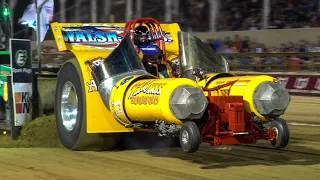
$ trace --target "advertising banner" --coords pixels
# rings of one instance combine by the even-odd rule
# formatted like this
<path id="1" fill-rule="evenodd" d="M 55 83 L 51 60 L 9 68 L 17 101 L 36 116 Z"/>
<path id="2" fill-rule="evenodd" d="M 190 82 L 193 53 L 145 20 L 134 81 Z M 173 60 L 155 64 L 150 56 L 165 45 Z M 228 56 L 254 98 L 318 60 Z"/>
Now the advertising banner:
<path id="1" fill-rule="evenodd" d="M 10 54 L 11 59 L 12 75 L 13 101 L 15 105 L 13 106 L 14 110 L 14 122 L 15 126 L 21 126 L 26 122 L 31 120 L 31 116 L 29 112 L 31 104 L 30 99 L 32 95 L 32 69 L 31 48 L 31 44 L 30 40 L 22 39 L 10 39 L 10 48 L 11 56 Z"/>
<path id="2" fill-rule="evenodd" d="M 293 75 L 289 74 L 267 74 L 274 77 L 281 81 L 286 88 L 287 88 L 290 94 L 303 95 L 305 95 L 320 96 L 320 75 L 301 75 L 297 74 Z M 251 75 L 249 74 L 237 74 L 240 75 Z"/>
<path id="3" fill-rule="evenodd" d="M 286 87 L 290 93 L 295 94 L 303 94 L 316 95 L 320 96 L 320 76 L 304 75 L 287 75 L 275 74 L 277 75 L 272 75 L 281 81 Z"/>

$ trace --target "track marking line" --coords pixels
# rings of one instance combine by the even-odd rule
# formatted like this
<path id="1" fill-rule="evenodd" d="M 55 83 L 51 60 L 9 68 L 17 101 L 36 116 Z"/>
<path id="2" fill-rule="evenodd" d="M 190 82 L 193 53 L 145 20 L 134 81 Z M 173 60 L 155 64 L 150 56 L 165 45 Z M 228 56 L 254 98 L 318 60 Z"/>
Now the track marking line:
<path id="1" fill-rule="evenodd" d="M 313 124 L 305 123 L 291 122 L 287 122 L 287 124 L 297 126 L 307 126 L 316 127 L 320 127 L 320 124 Z"/>

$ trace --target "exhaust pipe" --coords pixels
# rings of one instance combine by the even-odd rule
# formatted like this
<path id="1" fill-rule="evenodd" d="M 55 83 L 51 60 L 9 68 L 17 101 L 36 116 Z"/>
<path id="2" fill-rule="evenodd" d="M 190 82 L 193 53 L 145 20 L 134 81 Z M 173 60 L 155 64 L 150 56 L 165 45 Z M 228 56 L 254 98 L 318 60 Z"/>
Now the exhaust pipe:
<path id="1" fill-rule="evenodd" d="M 259 84 L 254 93 L 253 98 L 254 105 L 256 109 L 260 114 L 270 116 L 276 116 L 283 115 L 287 108 L 289 104 L 291 98 L 289 93 L 282 84 L 275 82 L 264 82 L 260 84 Z"/>
<path id="2" fill-rule="evenodd" d="M 138 75 L 148 75 L 149 73 L 144 70 L 132 70 L 128 72 L 119 73 L 113 68 L 109 67 L 113 67 L 108 61 L 100 57 L 90 62 L 90 66 L 92 70 L 92 75 L 98 89 L 98 91 L 106 107 L 110 110 L 109 102 L 112 88 L 117 82 L 125 77 L 129 76 Z"/>

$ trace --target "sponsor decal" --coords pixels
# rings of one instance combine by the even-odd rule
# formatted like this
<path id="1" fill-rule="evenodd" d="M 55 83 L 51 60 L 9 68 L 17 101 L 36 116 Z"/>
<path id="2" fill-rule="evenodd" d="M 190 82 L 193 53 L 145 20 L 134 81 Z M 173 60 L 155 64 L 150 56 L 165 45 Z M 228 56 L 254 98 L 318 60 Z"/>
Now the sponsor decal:
<path id="1" fill-rule="evenodd" d="M 32 73 L 32 69 L 28 68 L 26 68 L 24 67 L 28 60 L 28 55 L 27 50 L 23 50 L 19 49 L 20 50 L 16 51 L 15 58 L 15 64 L 17 65 L 16 68 L 14 68 L 12 69 L 13 73 L 23 73 L 30 74 Z"/>
<path id="2" fill-rule="evenodd" d="M 31 69 L 23 68 L 18 69 L 14 68 L 13 69 L 13 73 L 22 73 L 31 74 L 32 72 L 32 70 Z"/>
<path id="3" fill-rule="evenodd" d="M 11 52 L 11 63 L 10 65 L 12 68 L 13 83 L 31 83 L 32 81 L 32 72 L 31 51 L 31 44 L 30 40 L 20 39 L 12 39 L 10 40 Z"/>
<path id="4" fill-rule="evenodd" d="M 294 88 L 298 89 L 302 89 L 306 88 L 309 82 L 309 79 L 311 78 L 302 78 L 298 77 L 297 79 L 296 77 L 296 80 L 294 84 Z"/>
<path id="5" fill-rule="evenodd" d="M 122 41 L 124 34 L 124 27 L 115 25 L 107 24 L 99 25 L 83 24 L 80 26 L 66 26 L 62 27 L 62 35 L 65 42 L 64 43 L 90 47 L 109 49 L 112 49 L 116 48 L 118 44 Z M 172 35 L 168 32 L 163 32 L 164 42 L 169 43 L 173 42 Z M 158 32 L 158 36 L 160 37 L 160 32 Z M 149 38 L 151 39 L 151 35 Z"/>
<path id="6" fill-rule="evenodd" d="M 15 57 L 16 63 L 18 66 L 23 67 L 27 61 L 27 51 L 25 50 L 18 50 L 16 53 Z"/>
<path id="7" fill-rule="evenodd" d="M 99 26 L 87 25 L 83 24 L 82 26 L 68 26 L 62 27 L 62 33 L 65 43 L 70 44 L 86 46 L 91 47 L 102 47 L 108 49 L 112 49 L 116 47 L 121 41 L 124 34 L 124 27 L 110 25 L 104 24 L 106 25 L 97 25 Z"/>
<path id="8" fill-rule="evenodd" d="M 130 76 L 126 78 L 119 84 L 122 85 L 123 85 L 131 79 L 134 77 L 132 76 Z"/>
<path id="9" fill-rule="evenodd" d="M 14 118 L 13 116 L 15 126 L 20 126 L 31 119 L 31 116 L 29 112 L 29 108 L 31 104 L 30 99 L 32 95 L 32 80 L 33 76 L 32 72 L 31 49 L 31 41 L 27 39 L 10 39 L 10 45 L 11 49 L 10 50 L 11 54 L 10 59 L 10 65 L 12 69 L 12 81 L 11 85 L 14 94 L 12 103 L 14 111 Z"/>
<path id="10" fill-rule="evenodd" d="M 286 87 L 289 80 L 289 77 L 277 77 L 277 78 L 284 87 Z"/>
<path id="11" fill-rule="evenodd" d="M 128 100 L 129 98 L 131 100 L 131 104 L 138 105 L 157 105 L 159 102 L 159 96 L 161 93 L 162 88 L 168 83 L 156 83 L 153 81 L 146 81 L 148 82 L 144 82 L 138 83 L 133 87 L 131 92 L 129 95 Z"/>
<path id="12" fill-rule="evenodd" d="M 236 81 L 233 85 L 232 83 L 231 86 L 245 86 L 252 80 L 240 80 Z M 213 87 L 215 88 L 223 85 L 234 81 L 235 80 L 232 80 L 228 81 L 217 81 L 215 86 Z"/>
<path id="13" fill-rule="evenodd" d="M 222 96 L 226 96 L 230 94 L 230 90 L 228 89 L 227 90 L 219 90 L 218 92 L 220 93 L 220 95 L 222 95 Z M 219 94 L 218 95 L 219 95 Z"/>
<path id="14" fill-rule="evenodd" d="M 91 78 L 90 82 L 86 82 L 87 85 L 89 89 L 88 90 L 89 93 L 97 91 L 98 89 L 94 80 L 92 79 Z"/>
<path id="15" fill-rule="evenodd" d="M 133 87 L 131 92 L 128 98 L 131 99 L 131 98 L 136 96 L 142 93 L 146 95 L 160 95 L 161 93 L 161 89 L 168 83 L 154 83 L 154 81 L 146 81 L 148 82 L 144 82 L 138 83 Z"/>
<path id="16" fill-rule="evenodd" d="M 133 97 L 131 100 L 131 104 L 140 105 L 157 105 L 159 101 L 159 96 L 135 96 L 137 97 Z"/>
<path id="17" fill-rule="evenodd" d="M 112 99 L 111 105 L 114 111 L 114 114 L 117 115 L 122 115 L 123 110 L 122 107 L 121 103 L 122 105 L 121 101 L 113 101 Z"/>
<path id="18" fill-rule="evenodd" d="M 320 90 L 320 78 L 317 78 L 317 80 L 315 84 L 315 89 Z"/>
<path id="19" fill-rule="evenodd" d="M 301 75 L 283 74 L 270 74 L 270 76 L 275 77 L 283 84 L 290 94 L 294 94 L 301 95 L 299 94 L 308 95 L 314 95 L 319 96 L 320 94 L 320 75 Z M 248 74 L 237 74 L 241 76 Z"/>
<path id="20" fill-rule="evenodd" d="M 28 92 L 17 92 L 15 93 L 16 109 L 16 113 L 18 114 L 22 114 L 29 113 L 30 101 L 30 93 Z"/>

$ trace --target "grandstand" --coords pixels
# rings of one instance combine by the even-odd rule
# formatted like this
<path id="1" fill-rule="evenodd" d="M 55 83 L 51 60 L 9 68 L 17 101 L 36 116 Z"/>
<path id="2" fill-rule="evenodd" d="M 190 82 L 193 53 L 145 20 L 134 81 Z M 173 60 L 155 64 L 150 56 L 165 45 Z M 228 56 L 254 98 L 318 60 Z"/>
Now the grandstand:
<path id="1" fill-rule="evenodd" d="M 279 67 L 278 71 L 319 71 L 320 55 L 316 53 L 320 51 L 320 37 L 319 30 L 315 31 L 309 30 L 318 28 L 320 23 L 319 0 L 249 0 L 247 1 L 235 0 L 160 0 L 58 0 L 55 3 L 55 12 L 54 21 L 65 22 L 125 22 L 130 19 L 143 16 L 148 16 L 156 18 L 161 22 L 178 22 L 183 31 L 187 31 L 195 34 L 202 39 L 208 42 L 214 50 L 224 55 L 230 63 L 232 68 L 247 70 L 248 66 L 251 70 L 262 71 L 276 70 L 274 67 Z M 54 60 L 65 59 L 63 55 L 53 55 L 56 49 L 48 46 L 48 41 L 53 39 L 51 32 L 48 32 L 45 40 L 42 44 L 42 48 L 43 52 L 51 53 L 49 58 Z M 19 37 L 23 34 L 32 40 L 35 40 L 35 32 L 31 36 L 22 28 L 16 23 L 18 18 L 22 15 L 22 11 L 20 15 L 16 13 L 13 21 L 15 26 L 14 37 Z M 11 6 L 11 13 L 17 8 L 25 8 L 29 1 L 25 1 Z M 281 55 L 281 53 L 310 53 L 303 55 Z M 289 68 L 290 63 L 301 65 L 301 68 Z M 276 31 L 270 29 L 286 29 L 289 30 L 285 32 Z M 278 53 L 277 56 L 272 56 L 272 53 Z M 232 66 L 239 63 L 241 66 Z"/>

